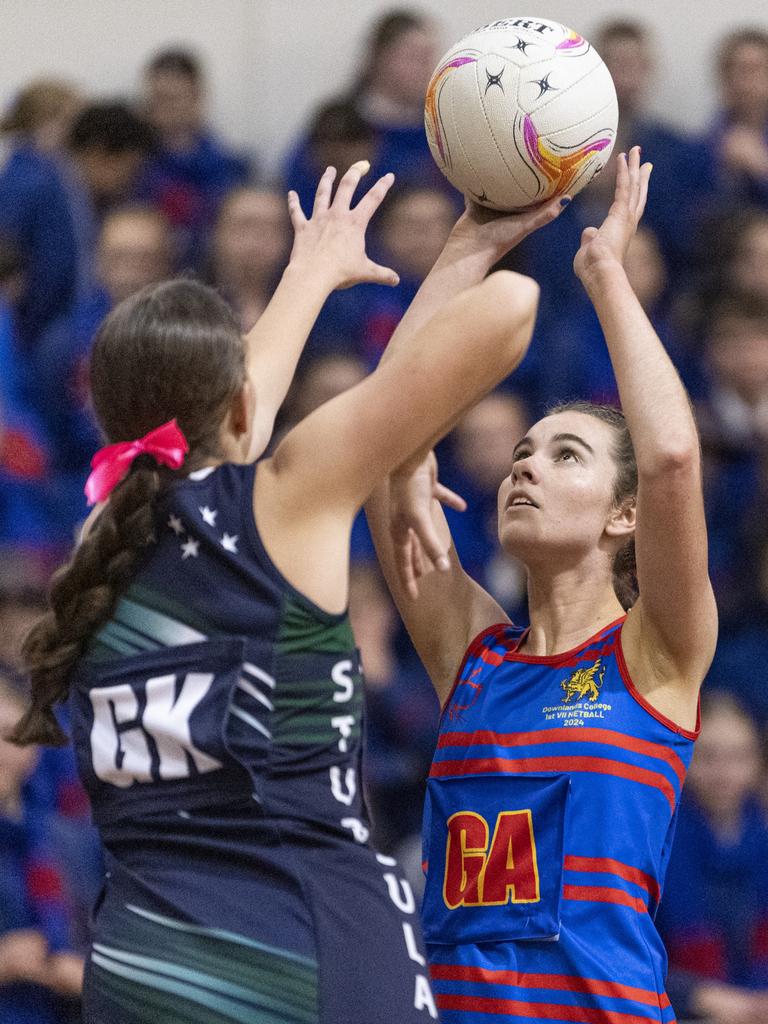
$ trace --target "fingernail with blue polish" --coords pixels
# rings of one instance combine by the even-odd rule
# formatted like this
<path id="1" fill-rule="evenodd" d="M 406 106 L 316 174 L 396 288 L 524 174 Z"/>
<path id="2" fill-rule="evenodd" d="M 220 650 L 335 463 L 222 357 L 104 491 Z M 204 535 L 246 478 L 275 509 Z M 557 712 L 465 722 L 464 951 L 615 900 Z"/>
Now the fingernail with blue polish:
<path id="1" fill-rule="evenodd" d="M 560 200 L 560 205 L 561 207 L 565 207 L 569 205 L 571 201 L 572 200 L 568 197 L 562 197 Z"/>

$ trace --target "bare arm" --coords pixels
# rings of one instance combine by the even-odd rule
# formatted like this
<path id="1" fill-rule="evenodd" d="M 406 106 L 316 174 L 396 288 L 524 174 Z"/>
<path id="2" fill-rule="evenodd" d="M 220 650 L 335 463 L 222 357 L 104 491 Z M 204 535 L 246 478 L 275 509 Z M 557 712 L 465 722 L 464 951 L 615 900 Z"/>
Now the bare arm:
<path id="1" fill-rule="evenodd" d="M 641 168 L 638 148 L 619 160 L 615 201 L 601 229 L 586 228 L 574 266 L 598 314 L 608 346 L 627 423 L 634 445 L 638 469 L 636 547 L 640 597 L 623 633 L 627 657 L 636 666 L 639 684 L 648 693 L 658 693 L 663 703 L 668 692 L 672 711 L 677 707 L 674 691 L 695 695 L 714 653 L 717 624 L 716 608 L 707 570 L 707 540 L 703 505 L 699 440 L 688 397 L 672 364 L 632 290 L 622 266 L 623 255 L 640 218 L 645 202 L 650 165 Z"/>
<path id="2" fill-rule="evenodd" d="M 255 423 L 249 461 L 255 460 L 265 449 L 272 435 L 275 417 L 286 395 L 310 331 L 327 297 L 334 289 L 363 281 L 397 285 L 398 278 L 394 271 L 377 265 L 366 256 L 365 233 L 369 220 L 386 195 L 394 180 L 391 174 L 380 179 L 352 210 L 350 204 L 355 190 L 369 164 L 361 160 L 352 166 L 341 179 L 332 203 L 331 194 L 336 171 L 329 167 L 321 178 L 310 220 L 304 216 L 295 193 L 289 193 L 289 210 L 295 235 L 290 261 L 265 311 L 245 338 L 246 370 L 256 397 Z"/>
<path id="3" fill-rule="evenodd" d="M 416 649 L 442 702 L 446 699 L 468 642 L 487 625 L 508 620 L 506 614 L 493 598 L 464 571 L 453 545 L 439 499 L 457 508 L 461 502 L 437 483 L 435 455 L 419 452 L 377 487 L 366 503 L 366 515 L 384 575 Z M 559 199 L 538 210 L 502 218 L 470 205 L 389 343 L 384 359 L 391 359 L 405 345 L 423 320 L 442 308 L 451 296 L 481 280 L 496 261 L 532 231 L 554 220 L 563 207 Z M 457 407 L 450 426 L 454 425 L 460 411 Z M 432 571 L 430 560 L 441 571 Z"/>
<path id="4" fill-rule="evenodd" d="M 353 517 L 377 483 L 414 453 L 448 430 L 454 418 L 515 368 L 526 350 L 533 328 L 539 288 L 528 277 L 502 271 L 453 298 L 404 345 L 363 382 L 320 407 L 285 436 L 272 458 L 259 465 L 254 495 L 254 513 L 269 553 L 288 580 L 327 610 L 340 611 L 346 602 L 349 533 Z"/>
<path id="5" fill-rule="evenodd" d="M 376 488 L 364 508 L 385 579 L 418 654 L 433 684 L 441 704 L 447 699 L 465 651 L 472 639 L 488 625 L 509 621 L 503 609 L 463 568 L 453 544 L 441 503 L 435 495 L 456 508 L 455 498 L 437 484 L 437 464 L 432 452 L 415 470 L 393 475 Z M 420 537 L 429 536 L 444 563 L 438 572 L 421 563 L 426 556 Z M 419 536 L 414 533 L 414 524 L 420 521 Z"/>

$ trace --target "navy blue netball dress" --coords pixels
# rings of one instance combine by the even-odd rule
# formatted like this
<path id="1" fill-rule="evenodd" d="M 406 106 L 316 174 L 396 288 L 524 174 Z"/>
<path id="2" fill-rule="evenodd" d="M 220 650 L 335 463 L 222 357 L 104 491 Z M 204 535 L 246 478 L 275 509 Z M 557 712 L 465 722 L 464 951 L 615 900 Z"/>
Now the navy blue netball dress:
<path id="1" fill-rule="evenodd" d="M 270 560 L 260 540 L 251 509 L 255 467 L 226 464 L 176 482 L 158 504 L 155 539 L 113 615 L 94 638 L 72 679 L 73 728 L 81 775 L 89 793 L 106 854 L 106 879 L 94 916 L 93 945 L 86 976 L 85 1019 L 92 1024 L 168 1024 L 246 1022 L 257 1024 L 414 1024 L 436 1018 L 411 890 L 394 861 L 372 850 L 360 782 L 362 684 L 359 660 L 346 614 L 326 614 L 288 584 Z"/>

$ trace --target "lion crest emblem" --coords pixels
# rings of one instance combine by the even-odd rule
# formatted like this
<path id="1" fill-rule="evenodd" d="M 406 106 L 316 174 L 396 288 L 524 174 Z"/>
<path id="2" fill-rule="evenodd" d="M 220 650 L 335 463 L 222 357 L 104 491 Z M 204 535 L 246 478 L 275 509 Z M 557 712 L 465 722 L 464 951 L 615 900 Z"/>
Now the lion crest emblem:
<path id="1" fill-rule="evenodd" d="M 560 685 L 564 693 L 561 703 L 567 704 L 586 698 L 593 703 L 598 700 L 603 680 L 605 669 L 601 664 L 601 658 L 588 668 L 577 669 L 567 680 L 563 680 Z"/>

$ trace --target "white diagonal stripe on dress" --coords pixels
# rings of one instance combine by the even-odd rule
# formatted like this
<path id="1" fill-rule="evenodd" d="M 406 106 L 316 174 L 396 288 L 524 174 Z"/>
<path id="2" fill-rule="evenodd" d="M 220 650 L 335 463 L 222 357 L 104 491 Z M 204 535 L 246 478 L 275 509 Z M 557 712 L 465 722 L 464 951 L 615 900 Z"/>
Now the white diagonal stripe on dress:
<path id="1" fill-rule="evenodd" d="M 276 684 L 275 678 L 269 675 L 253 663 L 245 662 L 242 666 L 243 670 L 263 682 L 272 689 L 274 689 Z"/>
<path id="2" fill-rule="evenodd" d="M 232 704 L 230 708 L 231 713 L 258 731 L 268 739 L 272 740 L 272 734 L 264 725 L 251 715 L 244 711 L 236 705 Z"/>
<path id="3" fill-rule="evenodd" d="M 237 688 L 248 694 L 260 703 L 270 711 L 274 711 L 274 706 L 271 701 L 247 680 L 240 678 L 237 684 Z"/>

